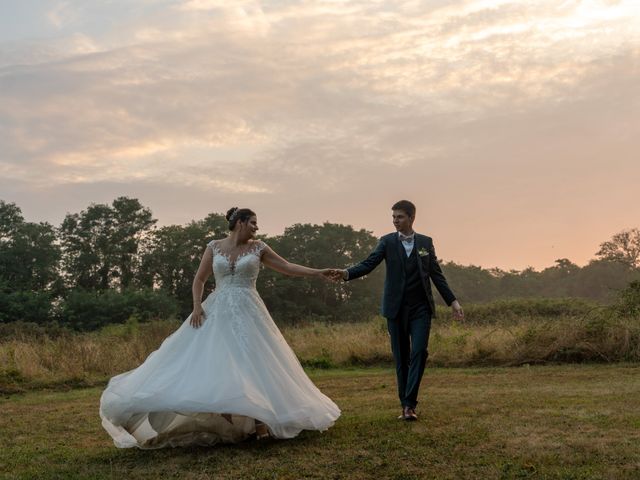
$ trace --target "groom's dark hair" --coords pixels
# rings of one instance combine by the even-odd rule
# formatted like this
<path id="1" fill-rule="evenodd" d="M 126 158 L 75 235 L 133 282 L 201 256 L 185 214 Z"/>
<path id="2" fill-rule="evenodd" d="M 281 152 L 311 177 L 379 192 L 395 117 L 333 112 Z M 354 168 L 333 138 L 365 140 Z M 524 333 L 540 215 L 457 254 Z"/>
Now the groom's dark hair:
<path id="1" fill-rule="evenodd" d="M 411 202 L 407 200 L 402 200 L 397 202 L 392 206 L 392 210 L 401 210 L 405 212 L 409 217 L 413 217 L 415 215 L 416 209 L 415 205 Z"/>

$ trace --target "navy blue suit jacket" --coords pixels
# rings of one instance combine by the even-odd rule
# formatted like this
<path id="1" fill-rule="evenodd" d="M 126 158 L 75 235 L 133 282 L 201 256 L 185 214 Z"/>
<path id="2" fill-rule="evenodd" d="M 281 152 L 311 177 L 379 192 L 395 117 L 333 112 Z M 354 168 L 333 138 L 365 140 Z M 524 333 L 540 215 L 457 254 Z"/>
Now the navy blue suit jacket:
<path id="1" fill-rule="evenodd" d="M 348 281 L 370 274 L 384 259 L 386 263 L 386 273 L 382 305 L 382 315 L 389 319 L 394 319 L 400 311 L 405 287 L 405 265 L 406 253 L 404 247 L 398 237 L 398 233 L 394 232 L 381 237 L 378 244 L 372 253 L 362 262 L 348 269 Z M 443 274 L 437 259 L 432 239 L 427 236 L 416 233 L 414 239 L 414 249 L 418 249 L 416 257 L 422 281 L 432 314 L 435 318 L 436 311 L 431 286 L 431 281 L 435 286 L 447 305 L 451 305 L 456 299 Z"/>

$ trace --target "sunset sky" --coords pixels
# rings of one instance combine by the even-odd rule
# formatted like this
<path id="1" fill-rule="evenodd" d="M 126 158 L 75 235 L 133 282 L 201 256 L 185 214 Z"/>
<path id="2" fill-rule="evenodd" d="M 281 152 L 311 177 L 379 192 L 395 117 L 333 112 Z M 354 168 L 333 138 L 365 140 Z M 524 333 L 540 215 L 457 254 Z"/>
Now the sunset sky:
<path id="1" fill-rule="evenodd" d="M 583 265 L 594 256 L 600 244 L 622 229 L 640 227 L 640 1 L 538 1 L 325 1 L 135 0 L 85 1 L 1 0 L 0 5 L 0 200 L 18 203 L 28 221 L 47 221 L 59 226 L 65 214 L 124 195 L 140 199 L 162 224 L 180 224 L 237 206 L 256 209 L 262 232 L 275 236 L 294 223 L 342 222 L 381 235 L 392 230 L 390 205 L 405 197 L 418 205 L 417 231 L 433 236 L 439 257 L 459 263 L 513 269 L 548 267 L 561 257 Z"/>

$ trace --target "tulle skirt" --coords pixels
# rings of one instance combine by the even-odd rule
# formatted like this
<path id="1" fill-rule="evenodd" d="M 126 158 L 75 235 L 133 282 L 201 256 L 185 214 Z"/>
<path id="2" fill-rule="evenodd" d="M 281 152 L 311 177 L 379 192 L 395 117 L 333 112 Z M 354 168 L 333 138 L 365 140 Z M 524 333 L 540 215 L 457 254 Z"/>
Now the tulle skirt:
<path id="1" fill-rule="evenodd" d="M 273 321 L 255 288 L 229 286 L 215 291 L 202 303 L 206 319 L 198 330 L 189 325 L 190 317 L 135 369 L 113 377 L 101 397 L 100 414 L 104 428 L 112 437 L 117 447 L 159 448 L 166 446 L 211 445 L 221 442 L 232 443 L 244 440 L 254 432 L 256 419 L 266 424 L 272 437 L 293 438 L 303 430 L 327 430 L 341 414 L 336 404 L 319 390 L 308 377 Z"/>

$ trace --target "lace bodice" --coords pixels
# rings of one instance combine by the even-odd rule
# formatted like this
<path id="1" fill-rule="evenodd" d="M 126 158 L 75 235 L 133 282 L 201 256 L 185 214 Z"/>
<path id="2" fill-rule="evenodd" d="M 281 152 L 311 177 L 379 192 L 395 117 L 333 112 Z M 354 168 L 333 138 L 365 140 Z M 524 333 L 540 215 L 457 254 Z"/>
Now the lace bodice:
<path id="1" fill-rule="evenodd" d="M 256 282 L 260 267 L 262 250 L 267 246 L 263 241 L 255 241 L 253 245 L 246 251 L 233 259 L 219 249 L 217 241 L 213 240 L 208 245 L 213 251 L 213 271 L 216 284 L 216 290 L 231 287 L 256 288 Z"/>

